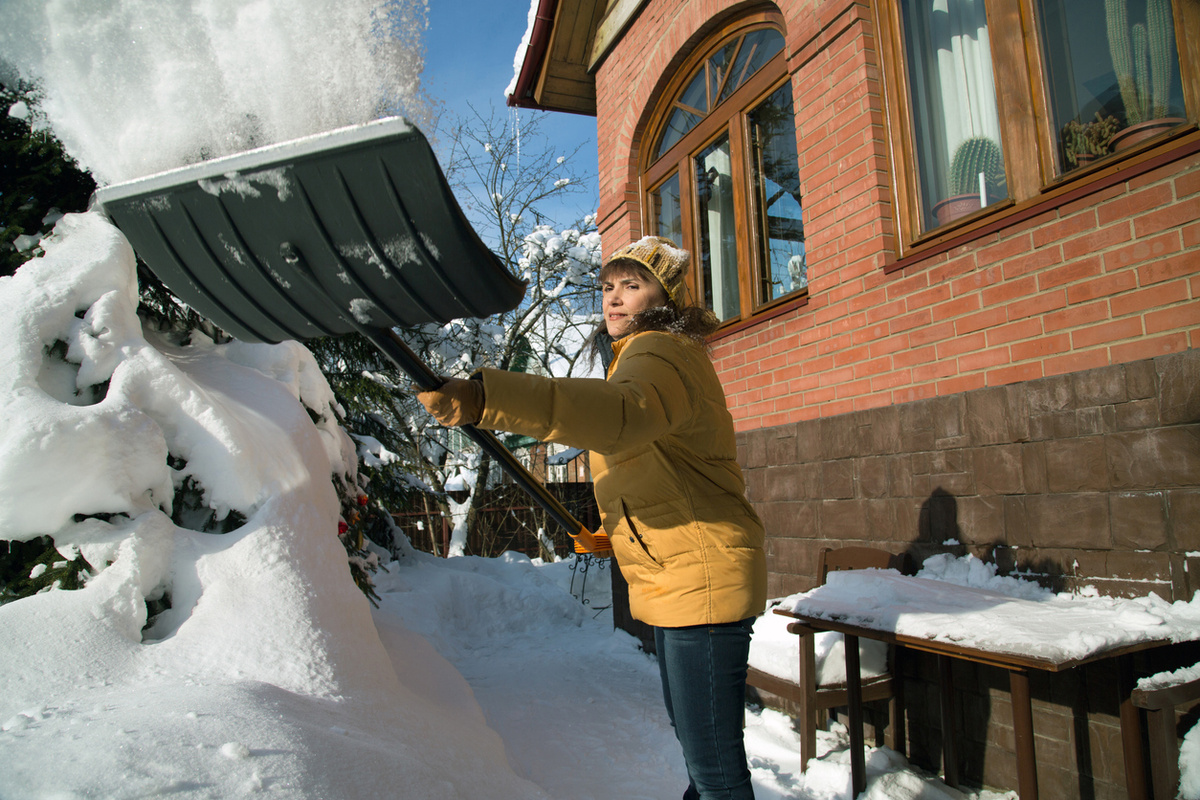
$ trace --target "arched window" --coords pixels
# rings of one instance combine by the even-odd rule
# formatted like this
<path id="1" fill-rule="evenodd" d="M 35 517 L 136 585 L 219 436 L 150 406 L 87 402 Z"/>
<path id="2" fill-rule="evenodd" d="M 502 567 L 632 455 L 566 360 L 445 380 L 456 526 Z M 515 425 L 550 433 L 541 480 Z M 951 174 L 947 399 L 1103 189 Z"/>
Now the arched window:
<path id="1" fill-rule="evenodd" d="M 807 270 L 792 93 L 784 58 L 784 36 L 765 17 L 740 21 L 718 33 L 689 60 L 670 84 L 651 126 L 642 174 L 646 193 L 646 230 L 670 238 L 693 252 L 695 263 L 691 286 L 723 322 L 746 318 L 786 297 L 800 296 L 807 290 Z"/>

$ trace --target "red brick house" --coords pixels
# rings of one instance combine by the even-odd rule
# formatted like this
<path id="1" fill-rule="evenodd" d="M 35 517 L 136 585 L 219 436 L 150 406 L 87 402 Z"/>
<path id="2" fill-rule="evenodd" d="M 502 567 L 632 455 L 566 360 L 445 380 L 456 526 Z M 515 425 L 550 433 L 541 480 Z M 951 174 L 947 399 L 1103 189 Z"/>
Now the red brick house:
<path id="1" fill-rule="evenodd" d="M 596 116 L 599 152 L 600 226 L 606 251 L 649 233 L 669 236 L 692 251 L 696 264 L 689 286 L 724 320 L 712 348 L 735 417 L 749 494 L 767 524 L 771 595 L 811 589 L 819 547 L 867 543 L 922 558 L 938 552 L 969 553 L 1061 589 L 1090 585 L 1107 594 L 1189 600 L 1200 587 L 1200 121 L 1200 5 L 1192 0 L 778 0 L 774 3 L 709 0 L 542 0 L 509 104 Z M 1125 792 L 1114 708 L 1089 689 L 1111 678 L 1099 668 L 1056 676 L 1035 689 L 1040 772 L 1045 797 L 1121 797 Z M 963 715 L 984 714 L 987 726 L 965 724 L 968 780 L 1014 788 L 1005 679 L 981 668 L 955 678 L 976 700 L 963 702 Z M 910 711 L 910 755 L 936 764 L 936 732 Z M 920 709 L 922 685 L 913 672 L 910 707 Z"/>

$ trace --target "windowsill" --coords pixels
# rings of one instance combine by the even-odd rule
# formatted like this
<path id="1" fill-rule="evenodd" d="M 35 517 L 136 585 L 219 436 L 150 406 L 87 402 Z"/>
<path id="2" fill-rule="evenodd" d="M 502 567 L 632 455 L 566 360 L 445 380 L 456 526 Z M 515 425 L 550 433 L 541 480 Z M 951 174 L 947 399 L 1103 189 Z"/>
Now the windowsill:
<path id="1" fill-rule="evenodd" d="M 1001 204 L 978 212 L 956 224 L 937 229 L 917 239 L 903 256 L 885 265 L 884 272 L 889 273 L 911 266 L 1033 217 L 1075 201 L 1087 195 L 1123 182 L 1200 151 L 1200 134 L 1194 124 L 1188 124 L 1164 140 L 1133 150 L 1122 158 L 1109 158 L 1088 167 L 1074 170 L 1059 177 L 1044 188 L 1041 196 L 1018 203 Z"/>
<path id="2" fill-rule="evenodd" d="M 801 296 L 782 299 L 775 304 L 764 308 L 754 314 L 750 318 L 732 321 L 719 328 L 710 338 L 710 343 L 716 343 L 726 337 L 766 322 L 807 305 L 809 300 L 809 294 L 806 290 Z"/>

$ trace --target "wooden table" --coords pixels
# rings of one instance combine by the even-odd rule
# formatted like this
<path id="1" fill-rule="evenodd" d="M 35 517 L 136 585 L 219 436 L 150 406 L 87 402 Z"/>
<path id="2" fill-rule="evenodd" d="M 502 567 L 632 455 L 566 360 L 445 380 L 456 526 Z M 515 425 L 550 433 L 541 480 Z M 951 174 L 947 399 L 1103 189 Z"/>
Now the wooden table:
<path id="1" fill-rule="evenodd" d="M 822 608 L 822 586 L 802 597 L 793 608 L 779 607 L 774 612 L 794 619 L 813 631 L 838 631 L 846 637 L 845 647 L 853 792 L 855 796 L 866 789 L 858 637 L 865 637 L 938 656 L 943 740 L 943 768 L 947 784 L 958 785 L 957 743 L 955 717 L 955 697 L 950 667 L 951 658 L 1002 668 L 1009 674 L 1018 775 L 1018 794 L 1022 800 L 1036 800 L 1039 794 L 1028 671 L 1060 672 L 1089 663 L 1115 658 L 1119 676 L 1117 688 L 1127 788 L 1130 800 L 1147 800 L 1147 784 L 1141 743 L 1142 735 L 1139 713 L 1130 700 L 1134 682 L 1130 654 L 1170 643 L 1166 638 L 1117 643 L 1100 643 L 1085 654 L 1052 653 L 1032 655 L 980 640 L 969 643 L 942 640 L 927 632 L 912 634 L 888 614 L 857 608 L 847 612 L 843 603 L 834 602 Z M 873 581 L 886 574 L 888 588 L 902 598 L 906 591 L 921 599 L 921 613 L 948 614 L 963 624 L 963 615 L 977 615 L 970 622 L 987 631 L 988 607 L 980 599 L 981 591 L 945 582 L 871 571 L 875 575 L 862 577 Z M 855 572 L 838 572 L 838 582 L 855 581 Z M 1036 602 L 1006 598 L 996 604 Z M 1112 624 L 1098 616 L 1096 624 Z M 1030 619 L 1031 633 L 1036 622 Z"/>

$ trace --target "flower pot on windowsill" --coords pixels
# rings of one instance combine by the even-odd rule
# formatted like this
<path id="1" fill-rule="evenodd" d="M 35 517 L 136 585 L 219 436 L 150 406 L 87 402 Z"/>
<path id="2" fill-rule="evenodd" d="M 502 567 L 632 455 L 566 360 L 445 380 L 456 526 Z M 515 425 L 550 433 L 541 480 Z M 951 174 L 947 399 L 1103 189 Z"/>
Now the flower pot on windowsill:
<path id="1" fill-rule="evenodd" d="M 980 210 L 982 206 L 980 194 L 976 193 L 958 195 L 947 198 L 934 205 L 932 211 L 939 226 Z"/>
<path id="2" fill-rule="evenodd" d="M 1140 143 L 1158 135 L 1185 122 L 1184 118 L 1172 117 L 1154 119 L 1126 127 L 1115 134 L 1111 141 L 1111 146 L 1114 152 L 1120 152 L 1131 148 Z"/>

